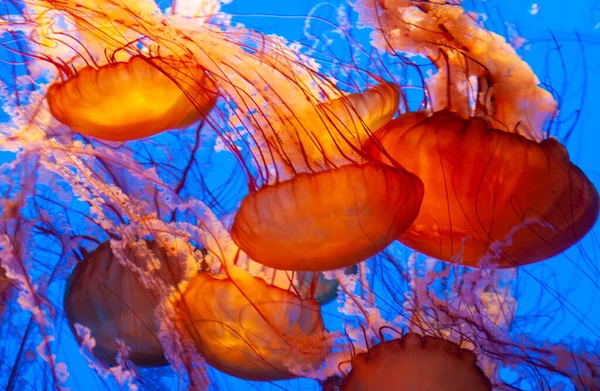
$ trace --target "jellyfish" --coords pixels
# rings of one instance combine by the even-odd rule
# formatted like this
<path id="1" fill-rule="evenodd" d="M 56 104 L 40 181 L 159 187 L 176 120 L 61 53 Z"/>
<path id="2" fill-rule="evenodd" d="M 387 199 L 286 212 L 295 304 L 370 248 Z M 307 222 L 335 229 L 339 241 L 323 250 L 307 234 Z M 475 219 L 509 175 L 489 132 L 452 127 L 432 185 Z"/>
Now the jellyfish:
<path id="1" fill-rule="evenodd" d="M 566 149 L 555 139 L 540 140 L 542 120 L 553 114 L 554 106 L 546 91 L 537 86 L 537 80 L 529 68 L 500 37 L 483 32 L 459 7 L 431 4 L 410 8 L 398 5 L 395 16 L 391 1 L 383 4 L 384 12 L 389 13 L 390 23 L 396 23 L 405 28 L 401 21 L 420 16 L 418 28 L 408 31 L 414 43 L 425 39 L 431 32 L 425 29 L 432 22 L 437 30 L 442 24 L 449 31 L 448 36 L 409 49 L 429 56 L 440 71 L 431 82 L 432 89 L 441 89 L 446 81 L 447 94 L 434 94 L 433 112 L 429 117 L 426 111 L 402 114 L 376 133 L 371 155 L 390 164 L 399 164 L 422 179 L 425 187 L 424 200 L 419 214 L 412 226 L 397 238 L 404 244 L 433 258 L 476 266 L 481 260 L 496 262 L 503 267 L 513 267 L 544 260 L 562 252 L 577 242 L 592 228 L 598 217 L 599 201 L 597 190 L 581 170 L 570 162 Z M 459 43 L 465 30 L 487 39 Z M 510 86 L 519 87 L 519 105 L 507 92 Z M 497 73 L 512 66 L 516 70 L 504 79 L 497 77 Z M 460 81 L 478 78 L 474 92 Z M 481 58 L 481 47 L 486 47 L 495 54 Z M 394 41 L 394 48 L 409 50 L 403 42 Z M 433 61 L 435 47 L 446 55 Z M 515 122 L 518 115 L 525 119 L 522 124 Z M 473 68 L 457 65 L 474 62 Z M 449 47 L 443 46 L 446 39 L 452 42 Z M 440 99 L 446 107 L 439 107 Z"/>
<path id="2" fill-rule="evenodd" d="M 69 278 L 64 298 L 64 305 L 66 316 L 73 333 L 77 338 L 81 338 L 76 330 L 77 324 L 87 327 L 96 342 L 93 355 L 107 365 L 114 366 L 120 349 L 117 340 L 122 341 L 130 350 L 128 358 L 137 365 L 146 367 L 163 366 L 168 364 L 158 336 L 159 326 L 155 318 L 155 311 L 160 303 L 161 293 L 159 282 L 168 286 L 177 284 L 183 276 L 182 267 L 157 240 L 146 242 L 152 256 L 157 257 L 160 263 L 156 278 L 157 284 L 154 288 L 146 287 L 131 269 L 120 262 L 111 246 L 111 242 L 104 242 L 96 249 L 88 254 L 79 262 Z M 145 273 L 144 261 L 129 247 L 125 252 L 125 257 L 137 266 L 142 268 L 140 272 Z"/>
<path id="3" fill-rule="evenodd" d="M 126 62 L 117 62 L 102 66 L 96 69 L 88 66 L 78 71 L 77 74 L 63 82 L 54 83 L 48 90 L 47 98 L 50 111 L 55 118 L 81 134 L 103 140 L 116 141 L 127 141 L 148 137 L 167 130 L 186 127 L 206 117 L 215 104 L 216 96 L 214 88 L 203 69 L 191 62 L 170 57 L 147 57 L 139 55 L 132 57 Z"/>
<path id="4" fill-rule="evenodd" d="M 446 261 L 460 262 L 475 267 L 481 259 L 496 262 L 502 267 L 513 267 L 543 260 L 560 253 L 580 240 L 594 225 L 598 217 L 599 201 L 597 189 L 579 168 L 570 162 L 566 149 L 555 139 L 549 138 L 539 143 L 514 134 L 490 128 L 484 119 L 473 117 L 465 120 L 452 111 L 438 111 L 429 116 L 423 112 L 405 114 L 392 121 L 375 135 L 381 147 L 398 163 L 421 178 L 426 190 L 420 212 L 413 224 L 398 237 L 402 243 L 429 256 Z M 373 155 L 391 164 L 378 148 L 373 148 Z"/>
<path id="5" fill-rule="evenodd" d="M 475 354 L 470 350 L 462 349 L 457 345 L 447 340 L 440 338 L 428 336 L 423 337 L 415 333 L 407 333 L 400 338 L 382 342 L 370 348 L 368 352 L 356 355 L 352 360 L 352 369 L 343 381 L 341 387 L 341 391 L 380 390 L 393 390 L 404 391 L 421 390 L 425 391 L 438 390 L 456 391 L 460 390 L 491 391 L 493 385 L 478 366 Z"/>
<path id="6" fill-rule="evenodd" d="M 208 273 L 200 273 L 190 281 L 177 306 L 184 328 L 189 332 L 199 351 L 210 365 L 221 371 L 243 379 L 267 381 L 296 378 L 295 370 L 311 371 L 321 365 L 330 348 L 319 306 L 313 299 L 304 300 L 291 292 L 269 285 L 262 279 L 253 277 L 238 269 L 230 269 L 230 276 L 223 275 L 215 276 Z"/>
<path id="7" fill-rule="evenodd" d="M 418 211 L 422 197 L 422 184 L 417 177 L 403 170 L 372 164 L 342 166 L 336 169 L 315 174 L 300 174 L 291 180 L 267 187 L 245 198 L 236 216 L 232 229 L 233 241 L 255 261 L 270 267 L 284 270 L 319 271 L 338 269 L 360 262 L 376 254 L 387 246 L 411 224 Z"/>
<path id="8" fill-rule="evenodd" d="M 304 272 L 296 273 L 297 283 L 294 288 L 298 290 L 298 295 L 304 299 L 312 298 L 317 301 L 321 306 L 329 303 L 337 297 L 337 291 L 339 287 L 339 281 L 333 276 L 328 276 L 326 277 L 324 273 Z M 357 274 L 358 268 L 355 264 L 344 268 L 344 275 L 352 275 Z"/>

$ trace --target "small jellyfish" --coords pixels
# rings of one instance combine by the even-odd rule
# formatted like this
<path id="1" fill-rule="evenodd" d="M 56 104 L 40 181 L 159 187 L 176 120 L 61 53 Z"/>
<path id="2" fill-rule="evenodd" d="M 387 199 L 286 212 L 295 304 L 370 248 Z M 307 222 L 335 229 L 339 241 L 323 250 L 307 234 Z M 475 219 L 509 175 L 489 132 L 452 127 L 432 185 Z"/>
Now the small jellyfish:
<path id="1" fill-rule="evenodd" d="M 516 134 L 492 129 L 484 119 L 476 117 L 465 119 L 453 112 L 441 110 L 428 117 L 426 112 L 407 113 L 392 121 L 374 135 L 377 142 L 369 148 L 372 156 L 392 165 L 388 156 L 421 179 L 424 183 L 425 193 L 419 215 L 411 226 L 398 237 L 402 243 L 422 253 L 441 260 L 459 262 L 474 267 L 483 257 L 498 263 L 500 267 L 513 267 L 543 260 L 562 252 L 582 238 L 593 226 L 598 216 L 599 208 L 598 192 L 582 171 L 570 161 L 566 148 L 553 138 L 537 142 Z"/>
<path id="2" fill-rule="evenodd" d="M 93 352 L 96 357 L 107 365 L 112 366 L 116 364 L 116 357 L 119 351 L 118 339 L 122 340 L 130 349 L 129 359 L 136 365 L 147 367 L 163 366 L 168 364 L 158 337 L 159 326 L 155 319 L 155 311 L 160 302 L 161 294 L 157 284 L 156 289 L 146 288 L 129 267 L 122 265 L 114 254 L 109 242 L 104 242 L 95 250 L 86 255 L 83 260 L 77 265 L 68 280 L 64 301 L 64 306 L 67 319 L 74 335 L 79 339 L 78 335 L 75 331 L 75 323 L 80 324 L 90 329 L 91 335 L 97 342 Z M 174 257 L 168 255 L 165 249 L 161 247 L 157 241 L 150 241 L 148 246 L 152 253 L 161 263 L 161 267 L 156 273 L 156 280 L 168 285 L 174 285 L 182 279 L 183 272 Z M 125 253 L 126 258 L 145 272 L 144 262 L 128 247 Z"/>
<path id="3" fill-rule="evenodd" d="M 330 279 L 326 278 L 323 273 L 307 272 L 297 272 L 296 277 L 297 283 L 295 287 L 297 289 L 299 296 L 305 299 L 312 298 L 317 301 L 321 306 L 329 303 L 337 297 L 337 292 L 339 285 L 338 280 L 334 278 Z M 355 264 L 344 268 L 344 273 L 347 275 L 357 274 L 358 268 Z"/>
<path id="4" fill-rule="evenodd" d="M 115 141 L 126 141 L 144 138 L 168 130 L 186 127 L 206 117 L 216 103 L 215 89 L 202 67 L 184 59 L 133 56 L 128 62 L 118 62 L 106 65 L 97 69 L 86 67 L 64 82 L 55 83 L 48 89 L 47 100 L 52 115 L 58 120 L 81 134 L 102 140 Z"/>
<path id="5" fill-rule="evenodd" d="M 180 301 L 177 305 L 184 327 L 195 342 L 197 349 L 211 366 L 223 372 L 246 380 L 272 381 L 298 377 L 297 371 L 310 371 L 319 368 L 331 348 L 324 327 L 319 305 L 313 300 L 304 300 L 289 291 L 270 285 L 260 278 L 254 277 L 233 267 L 229 272 L 229 277 L 223 275 L 215 276 L 208 273 L 200 273 L 191 280 Z"/>
<path id="6" fill-rule="evenodd" d="M 390 244 L 412 223 L 418 212 L 423 195 L 423 183 L 414 175 L 404 170 L 371 163 L 359 165 L 350 165 L 314 174 L 300 174 L 288 181 L 265 187 L 255 193 L 245 197 L 235 218 L 231 234 L 234 241 L 251 259 L 264 265 L 282 270 L 311 271 L 322 271 L 342 268 L 362 261 L 376 254 Z"/>
<path id="7" fill-rule="evenodd" d="M 385 341 L 373 347 L 366 353 L 361 353 L 355 356 L 352 361 L 352 370 L 342 382 L 341 391 L 382 391 L 386 390 L 407 391 L 461 391 L 465 390 L 478 391 L 492 391 L 491 382 L 477 365 L 477 357 L 472 351 L 461 348 L 457 345 L 447 340 L 430 336 L 422 337 L 415 333 L 407 333 L 401 338 L 390 341 Z"/>

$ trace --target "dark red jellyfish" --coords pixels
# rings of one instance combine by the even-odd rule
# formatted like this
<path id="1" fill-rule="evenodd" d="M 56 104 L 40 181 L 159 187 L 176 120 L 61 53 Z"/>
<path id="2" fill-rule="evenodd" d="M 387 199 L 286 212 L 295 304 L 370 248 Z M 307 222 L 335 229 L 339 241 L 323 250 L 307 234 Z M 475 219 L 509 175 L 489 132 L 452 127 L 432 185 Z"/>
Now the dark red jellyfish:
<path id="1" fill-rule="evenodd" d="M 82 261 L 77 265 L 68 280 L 64 300 L 64 306 L 67 319 L 74 335 L 79 339 L 78 334 L 75 330 L 75 324 L 80 324 L 90 329 L 91 335 L 97 343 L 92 353 L 108 366 L 116 365 L 116 357 L 119 351 L 118 338 L 130 349 L 129 359 L 136 365 L 147 367 L 162 366 L 168 364 L 158 337 L 159 325 L 154 314 L 161 299 L 169 292 L 162 292 L 158 283 L 155 288 L 148 288 L 141 282 L 141 278 L 128 267 L 120 263 L 113 251 L 109 242 L 104 242 L 95 250 L 86 255 Z M 151 252 L 160 262 L 160 269 L 155 272 L 155 282 L 164 283 L 166 287 L 177 284 L 183 276 L 182 266 L 156 241 L 152 241 L 147 244 Z M 141 269 L 142 274 L 146 272 L 146 263 L 129 247 L 124 254 L 128 260 Z"/>
<path id="2" fill-rule="evenodd" d="M 104 140 L 115 141 L 126 141 L 144 138 L 168 130 L 186 127 L 206 117 L 216 103 L 216 89 L 207 76 L 203 68 L 184 58 L 132 56 L 128 62 L 116 62 L 98 68 L 86 67 L 64 82 L 55 83 L 48 89 L 47 100 L 52 115 L 61 122 L 84 135 Z"/>
<path id="3" fill-rule="evenodd" d="M 492 391 L 492 385 L 490 381 L 477 365 L 477 357 L 472 351 L 464 349 L 449 341 L 441 338 L 428 336 L 423 337 L 414 333 L 407 333 L 402 338 L 382 342 L 374 346 L 366 353 L 361 353 L 355 356 L 352 361 L 352 369 L 342 382 L 341 391 L 441 391 Z"/>
<path id="4" fill-rule="evenodd" d="M 227 275 L 214 276 L 208 273 L 200 273 L 190 280 L 180 301 L 176 304 L 183 327 L 194 341 L 198 350 L 210 365 L 223 372 L 243 379 L 269 381 L 295 378 L 299 376 L 297 372 L 314 371 L 322 364 L 331 347 L 324 327 L 319 305 L 315 300 L 305 300 L 291 292 L 268 284 L 260 278 L 253 277 L 238 269 L 232 268 Z"/>
<path id="5" fill-rule="evenodd" d="M 389 157 L 422 179 L 426 192 L 419 214 L 412 226 L 398 237 L 402 243 L 426 255 L 446 261 L 454 261 L 475 267 L 482 258 L 496 262 L 502 267 L 513 267 L 543 260 L 563 251 L 581 239 L 593 226 L 598 216 L 599 202 L 597 190 L 580 169 L 570 162 L 566 149 L 555 139 L 550 138 L 538 143 L 516 134 L 492 129 L 484 119 L 476 117 L 465 119 L 455 113 L 445 110 L 429 115 L 425 112 L 407 113 L 392 121 L 375 134 L 376 143 L 370 149 L 371 156 L 391 164 Z"/>

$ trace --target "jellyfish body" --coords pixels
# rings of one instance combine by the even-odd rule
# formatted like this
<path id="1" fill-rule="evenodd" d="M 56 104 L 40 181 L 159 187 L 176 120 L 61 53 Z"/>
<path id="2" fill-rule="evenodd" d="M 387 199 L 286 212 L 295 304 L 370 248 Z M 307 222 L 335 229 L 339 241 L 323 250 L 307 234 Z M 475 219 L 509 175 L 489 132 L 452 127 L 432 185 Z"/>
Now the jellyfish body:
<path id="1" fill-rule="evenodd" d="M 312 169 L 316 168 L 323 169 L 332 164 L 347 164 L 348 160 L 355 161 L 362 161 L 359 152 L 375 131 L 390 121 L 398 108 L 399 100 L 399 87 L 392 83 L 383 83 L 359 93 L 353 93 L 329 100 L 316 105 L 303 105 L 295 103 L 290 109 L 293 113 L 285 116 L 282 122 L 282 126 L 270 138 L 270 145 L 279 151 L 294 167 L 296 171 L 305 169 L 305 165 Z"/>
<path id="2" fill-rule="evenodd" d="M 370 147 L 371 155 L 392 164 L 382 153 L 383 149 L 398 163 L 421 178 L 425 187 L 425 194 L 420 213 L 411 227 L 398 237 L 402 243 L 426 255 L 446 261 L 457 261 L 474 267 L 483 256 L 498 263 L 500 267 L 513 267 L 546 259 L 563 251 L 581 239 L 592 227 L 598 216 L 598 193 L 593 185 L 578 167 L 571 163 L 566 149 L 553 138 L 538 143 L 517 135 L 490 129 L 485 120 L 478 118 L 465 119 L 449 111 L 439 111 L 428 117 L 425 113 L 411 113 L 400 116 L 378 132 L 375 136 L 380 145 Z"/>
<path id="3" fill-rule="evenodd" d="M 125 141 L 143 138 L 168 130 L 186 127 L 206 117 L 215 104 L 216 98 L 213 85 L 208 79 L 203 69 L 189 61 L 170 58 L 150 58 L 135 56 L 127 62 L 119 62 L 103 66 L 98 69 L 87 67 L 83 69 L 75 76 L 62 83 L 55 83 L 48 89 L 47 98 L 51 113 L 58 120 L 81 134 L 99 139 L 113 141 Z"/>
<path id="4" fill-rule="evenodd" d="M 155 319 L 155 311 L 161 299 L 160 291 L 145 287 L 130 268 L 121 264 L 114 254 L 109 242 L 104 242 L 95 250 L 86 255 L 83 261 L 78 264 L 69 278 L 64 299 L 64 306 L 67 319 L 74 335 L 79 339 L 74 327 L 77 323 L 89 328 L 96 343 L 93 353 L 96 357 L 109 366 L 115 365 L 119 347 L 116 339 L 122 340 L 130 349 L 129 359 L 137 365 L 147 367 L 162 366 L 168 364 L 158 337 L 159 326 Z M 152 241 L 149 246 L 154 256 L 160 260 L 161 268 L 156 272 L 158 281 L 164 282 L 167 286 L 176 284 L 182 277 L 180 266 L 156 241 Z M 143 267 L 142 260 L 129 249 L 124 255 L 137 266 Z"/>
<path id="5" fill-rule="evenodd" d="M 447 340 L 435 337 L 423 337 L 414 333 L 407 333 L 401 338 L 380 343 L 372 348 L 366 353 L 361 353 L 355 356 L 352 361 L 352 370 L 343 381 L 341 387 L 341 391 L 382 391 L 386 390 L 407 391 L 435 391 L 439 390 L 452 391 L 470 390 L 475 391 L 492 391 L 492 384 L 476 363 L 477 359 L 472 351 L 462 349 L 457 345 Z"/>
<path id="6" fill-rule="evenodd" d="M 288 291 L 269 285 L 260 278 L 256 278 L 236 270 L 230 270 L 232 278 L 201 273 L 191 280 L 178 306 L 182 321 L 195 343 L 198 350 L 210 365 L 223 372 L 244 379 L 266 381 L 288 379 L 297 377 L 290 368 L 299 368 L 303 370 L 316 369 L 323 361 L 330 348 L 325 332 L 319 306 L 315 300 L 304 300 Z"/>
<path id="7" fill-rule="evenodd" d="M 404 170 L 369 163 L 361 165 L 351 165 L 315 174 L 300 174 L 290 180 L 266 187 L 244 198 L 233 223 L 232 234 L 233 241 L 254 260 L 264 265 L 282 270 L 315 271 L 333 270 L 360 262 L 376 254 L 390 244 L 411 224 L 418 212 L 423 195 L 422 183 L 416 176 Z"/>

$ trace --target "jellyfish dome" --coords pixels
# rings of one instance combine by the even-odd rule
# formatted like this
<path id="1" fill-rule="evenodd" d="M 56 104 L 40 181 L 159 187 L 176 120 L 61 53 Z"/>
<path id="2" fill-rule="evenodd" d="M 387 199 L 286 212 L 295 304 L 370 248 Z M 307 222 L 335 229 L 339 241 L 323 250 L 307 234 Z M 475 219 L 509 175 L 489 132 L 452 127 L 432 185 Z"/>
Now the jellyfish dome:
<path id="1" fill-rule="evenodd" d="M 465 390 L 482 391 L 492 391 L 492 384 L 477 364 L 477 358 L 472 351 L 464 349 L 449 341 L 435 337 L 423 337 L 415 333 L 408 333 L 400 338 L 382 342 L 374 346 L 366 353 L 361 353 L 352 358 L 352 369 L 342 383 L 341 391 L 382 391 L 386 390 L 409 391 L 432 391 L 436 390 L 455 391 Z"/>
<path id="2" fill-rule="evenodd" d="M 210 365 L 224 372 L 243 379 L 267 381 L 289 379 L 316 370 L 323 362 L 330 349 L 329 340 L 325 331 L 319 305 L 313 300 L 304 300 L 290 292 L 268 284 L 262 279 L 248 275 L 240 270 L 232 269 L 230 276 L 213 276 L 208 273 L 200 273 L 190 281 L 177 307 L 185 329 L 192 337 L 198 350 Z"/>
<path id="3" fill-rule="evenodd" d="M 318 271 L 338 269 L 363 261 L 384 249 L 410 225 L 418 212 L 423 194 L 422 183 L 416 176 L 404 170 L 368 163 L 361 165 L 351 165 L 315 174 L 300 174 L 291 180 L 266 187 L 244 199 L 235 219 L 231 233 L 235 243 L 255 261 L 267 266 L 283 270 Z"/>
<path id="4" fill-rule="evenodd" d="M 178 283 L 183 276 L 182 267 L 156 240 L 146 244 L 151 251 L 147 251 L 148 257 L 156 257 L 161 264 L 154 282 L 156 286 L 146 287 L 130 267 L 121 263 L 113 251 L 110 242 L 104 242 L 95 250 L 86 255 L 83 260 L 79 262 L 69 278 L 64 298 L 64 306 L 67 319 L 75 337 L 81 339 L 76 329 L 77 324 L 87 327 L 96 343 L 93 353 L 96 357 L 109 366 L 116 365 L 116 355 L 121 351 L 116 340 L 121 340 L 130 350 L 128 358 L 137 365 L 146 367 L 163 366 L 168 364 L 158 337 L 159 325 L 156 319 L 155 312 L 161 300 L 168 292 L 162 290 Z M 129 246 L 124 255 L 127 259 L 139 268 L 138 273 L 146 273 L 146 263 Z"/>
<path id="5" fill-rule="evenodd" d="M 591 229 L 598 217 L 599 205 L 598 191 L 581 170 L 570 162 L 566 149 L 555 139 L 547 139 L 539 143 L 515 134 L 489 128 L 485 120 L 474 117 L 465 120 L 455 113 L 447 111 L 438 111 L 429 116 L 423 113 L 413 113 L 400 116 L 376 134 L 382 149 L 391 155 L 394 160 L 421 178 L 425 188 L 424 200 L 419 214 L 412 226 L 399 236 L 401 242 L 418 251 L 441 260 L 461 262 L 474 267 L 483 258 L 496 262 L 502 267 L 513 267 L 547 259 L 563 251 L 577 242 Z M 378 148 L 373 148 L 373 155 L 391 164 Z"/>
<path id="6" fill-rule="evenodd" d="M 83 68 L 74 76 L 63 82 L 54 83 L 48 90 L 47 99 L 50 111 L 55 118 L 81 134 L 103 140 L 116 141 L 125 141 L 143 138 L 168 130 L 186 127 L 206 117 L 213 107 L 216 99 L 215 90 L 203 68 L 188 60 L 169 57 L 147 57 L 139 55 L 131 57 L 128 62 L 118 62 L 102 66 L 96 69 L 91 67 Z"/>

